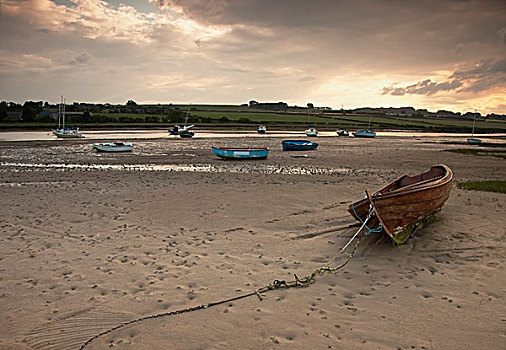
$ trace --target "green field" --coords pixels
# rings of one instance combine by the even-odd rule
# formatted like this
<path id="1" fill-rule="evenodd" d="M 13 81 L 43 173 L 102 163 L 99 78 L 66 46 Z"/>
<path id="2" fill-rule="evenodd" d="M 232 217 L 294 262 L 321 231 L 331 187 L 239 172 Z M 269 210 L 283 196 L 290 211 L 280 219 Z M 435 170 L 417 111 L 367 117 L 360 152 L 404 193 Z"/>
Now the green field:
<path id="1" fill-rule="evenodd" d="M 249 108 L 244 105 L 186 105 L 164 105 L 110 106 L 101 110 L 91 110 L 91 116 L 86 118 L 72 117 L 67 117 L 67 125 L 78 125 L 84 128 L 127 127 L 166 127 L 171 125 L 184 123 L 188 109 L 190 109 L 188 123 L 203 127 L 233 128 L 242 127 L 255 127 L 259 124 L 264 124 L 269 128 L 301 128 L 312 122 L 319 130 L 351 129 L 360 129 L 369 127 L 379 130 L 388 129 L 451 132 L 471 132 L 474 120 L 455 117 L 449 118 L 392 116 L 386 115 L 373 115 L 346 113 L 340 113 L 318 110 L 313 113 L 307 114 L 307 109 L 293 108 L 283 112 L 269 111 Z M 496 120 L 476 121 L 475 126 L 475 133 L 506 132 L 506 120 Z M 55 126 L 55 122 L 45 121 L 31 123 L 17 122 L 0 122 L 0 129 L 27 128 L 50 128 Z"/>

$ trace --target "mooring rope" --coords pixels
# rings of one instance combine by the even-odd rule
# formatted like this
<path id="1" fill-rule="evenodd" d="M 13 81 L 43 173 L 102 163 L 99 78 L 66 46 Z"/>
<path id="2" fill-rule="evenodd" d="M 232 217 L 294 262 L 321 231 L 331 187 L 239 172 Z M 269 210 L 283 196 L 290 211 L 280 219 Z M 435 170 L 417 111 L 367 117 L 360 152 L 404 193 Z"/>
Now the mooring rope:
<path id="1" fill-rule="evenodd" d="M 378 233 L 382 231 L 383 229 L 382 223 L 380 221 L 378 226 L 379 227 L 377 227 L 373 229 L 369 228 L 366 224 L 368 220 L 369 220 L 371 216 L 375 215 L 375 212 L 372 203 L 370 204 L 369 208 L 369 212 L 367 218 L 363 221 L 360 216 L 356 213 L 354 203 L 352 203 L 352 209 L 355 216 L 362 224 L 362 228 L 366 227 L 368 231 L 364 235 L 368 235 L 371 233 Z"/>
<path id="2" fill-rule="evenodd" d="M 294 273 L 294 280 L 289 281 L 281 280 L 275 280 L 267 286 L 257 289 L 249 293 L 219 301 L 188 308 L 168 312 L 145 316 L 123 323 L 97 334 L 86 341 L 78 350 L 82 350 L 92 342 L 100 337 L 127 326 L 147 320 L 185 313 L 200 310 L 249 297 L 255 295 L 262 301 L 265 296 L 262 294 L 276 289 L 305 288 L 315 283 L 317 277 L 326 273 L 335 273 L 346 266 L 353 257 L 358 247 L 361 237 L 359 234 L 365 226 L 370 231 L 365 234 L 372 232 L 378 232 L 368 228 L 366 224 L 372 215 L 374 215 L 374 210 L 371 204 L 368 216 L 359 229 L 339 252 L 338 254 L 322 267 L 318 268 L 311 274 L 301 279 Z M 337 259 L 340 253 L 344 253 L 347 257 L 343 263 L 333 268 L 329 266 L 332 261 Z M 352 252 L 347 254 L 346 248 L 356 239 Z"/>

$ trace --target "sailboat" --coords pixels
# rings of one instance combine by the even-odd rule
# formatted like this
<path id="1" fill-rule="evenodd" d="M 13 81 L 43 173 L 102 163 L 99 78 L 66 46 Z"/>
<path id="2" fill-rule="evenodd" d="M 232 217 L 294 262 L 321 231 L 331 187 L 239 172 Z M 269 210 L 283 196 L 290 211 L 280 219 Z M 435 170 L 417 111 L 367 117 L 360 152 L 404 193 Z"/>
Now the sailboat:
<path id="1" fill-rule="evenodd" d="M 190 111 L 190 108 L 188 108 L 187 114 L 185 118 L 185 122 L 183 128 L 178 125 L 174 125 L 173 129 L 169 130 L 170 135 L 178 135 L 182 138 L 189 138 L 194 137 L 195 133 L 189 130 L 195 125 L 192 125 L 186 126 Z"/>
<path id="2" fill-rule="evenodd" d="M 306 136 L 311 137 L 316 137 L 318 136 L 318 132 L 314 125 L 315 124 L 309 123 L 309 104 L 307 110 L 308 130 L 307 128 L 305 131 Z"/>
<path id="3" fill-rule="evenodd" d="M 474 138 L 475 123 L 476 119 L 476 110 L 475 112 L 473 121 L 472 136 L 472 137 L 467 139 L 467 143 L 472 145 L 481 144 L 482 142 L 482 140 L 477 138 Z"/>
<path id="4" fill-rule="evenodd" d="M 353 131 L 353 135 L 356 137 L 367 138 L 372 138 L 376 137 L 376 133 L 370 130 L 370 126 L 372 117 L 372 115 L 371 115 L 369 120 L 368 129 L 359 130 L 354 132 Z"/>
<path id="5" fill-rule="evenodd" d="M 61 95 L 61 102 L 58 108 L 58 128 L 53 130 L 52 133 L 56 136 L 60 138 L 84 138 L 83 134 L 79 133 L 79 128 L 65 127 L 65 98 Z"/>

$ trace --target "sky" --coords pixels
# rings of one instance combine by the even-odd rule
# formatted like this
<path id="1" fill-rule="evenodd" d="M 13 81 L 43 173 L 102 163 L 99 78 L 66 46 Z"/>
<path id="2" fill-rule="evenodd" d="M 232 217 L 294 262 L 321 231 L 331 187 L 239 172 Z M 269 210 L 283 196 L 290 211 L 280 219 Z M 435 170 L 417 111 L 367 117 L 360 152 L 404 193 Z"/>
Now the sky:
<path id="1" fill-rule="evenodd" d="M 506 114 L 506 1 L 480 0 L 375 0 L 108 0 L 0 0 L 0 100 L 22 103 L 27 100 L 57 102 L 63 94 L 67 101 L 123 104 L 130 100 L 142 103 L 242 104 L 254 100 L 261 102 L 285 102 L 291 105 L 305 106 L 309 103 L 333 108 L 386 107 L 410 106 L 419 109 Z"/>

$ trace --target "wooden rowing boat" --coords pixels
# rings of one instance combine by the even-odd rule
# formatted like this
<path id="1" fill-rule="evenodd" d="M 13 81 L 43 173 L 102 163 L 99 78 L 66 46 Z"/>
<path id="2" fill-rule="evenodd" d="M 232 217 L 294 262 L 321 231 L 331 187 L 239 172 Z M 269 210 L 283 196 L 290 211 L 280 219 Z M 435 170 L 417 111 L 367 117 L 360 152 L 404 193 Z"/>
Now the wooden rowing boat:
<path id="1" fill-rule="evenodd" d="M 230 159 L 263 159 L 267 158 L 269 150 L 268 148 L 236 148 L 214 147 L 213 145 L 212 150 L 215 155 L 221 158 Z"/>
<path id="2" fill-rule="evenodd" d="M 374 212 L 367 223 L 367 227 L 379 227 L 397 244 L 403 244 L 417 228 L 427 221 L 433 214 L 439 211 L 449 197 L 452 185 L 453 174 L 450 168 L 445 165 L 435 165 L 427 172 L 414 176 L 405 175 L 392 182 L 378 191 L 372 194 L 366 191 L 366 198 L 351 204 L 348 210 L 352 216 L 363 223 L 369 215 L 371 205 Z"/>

